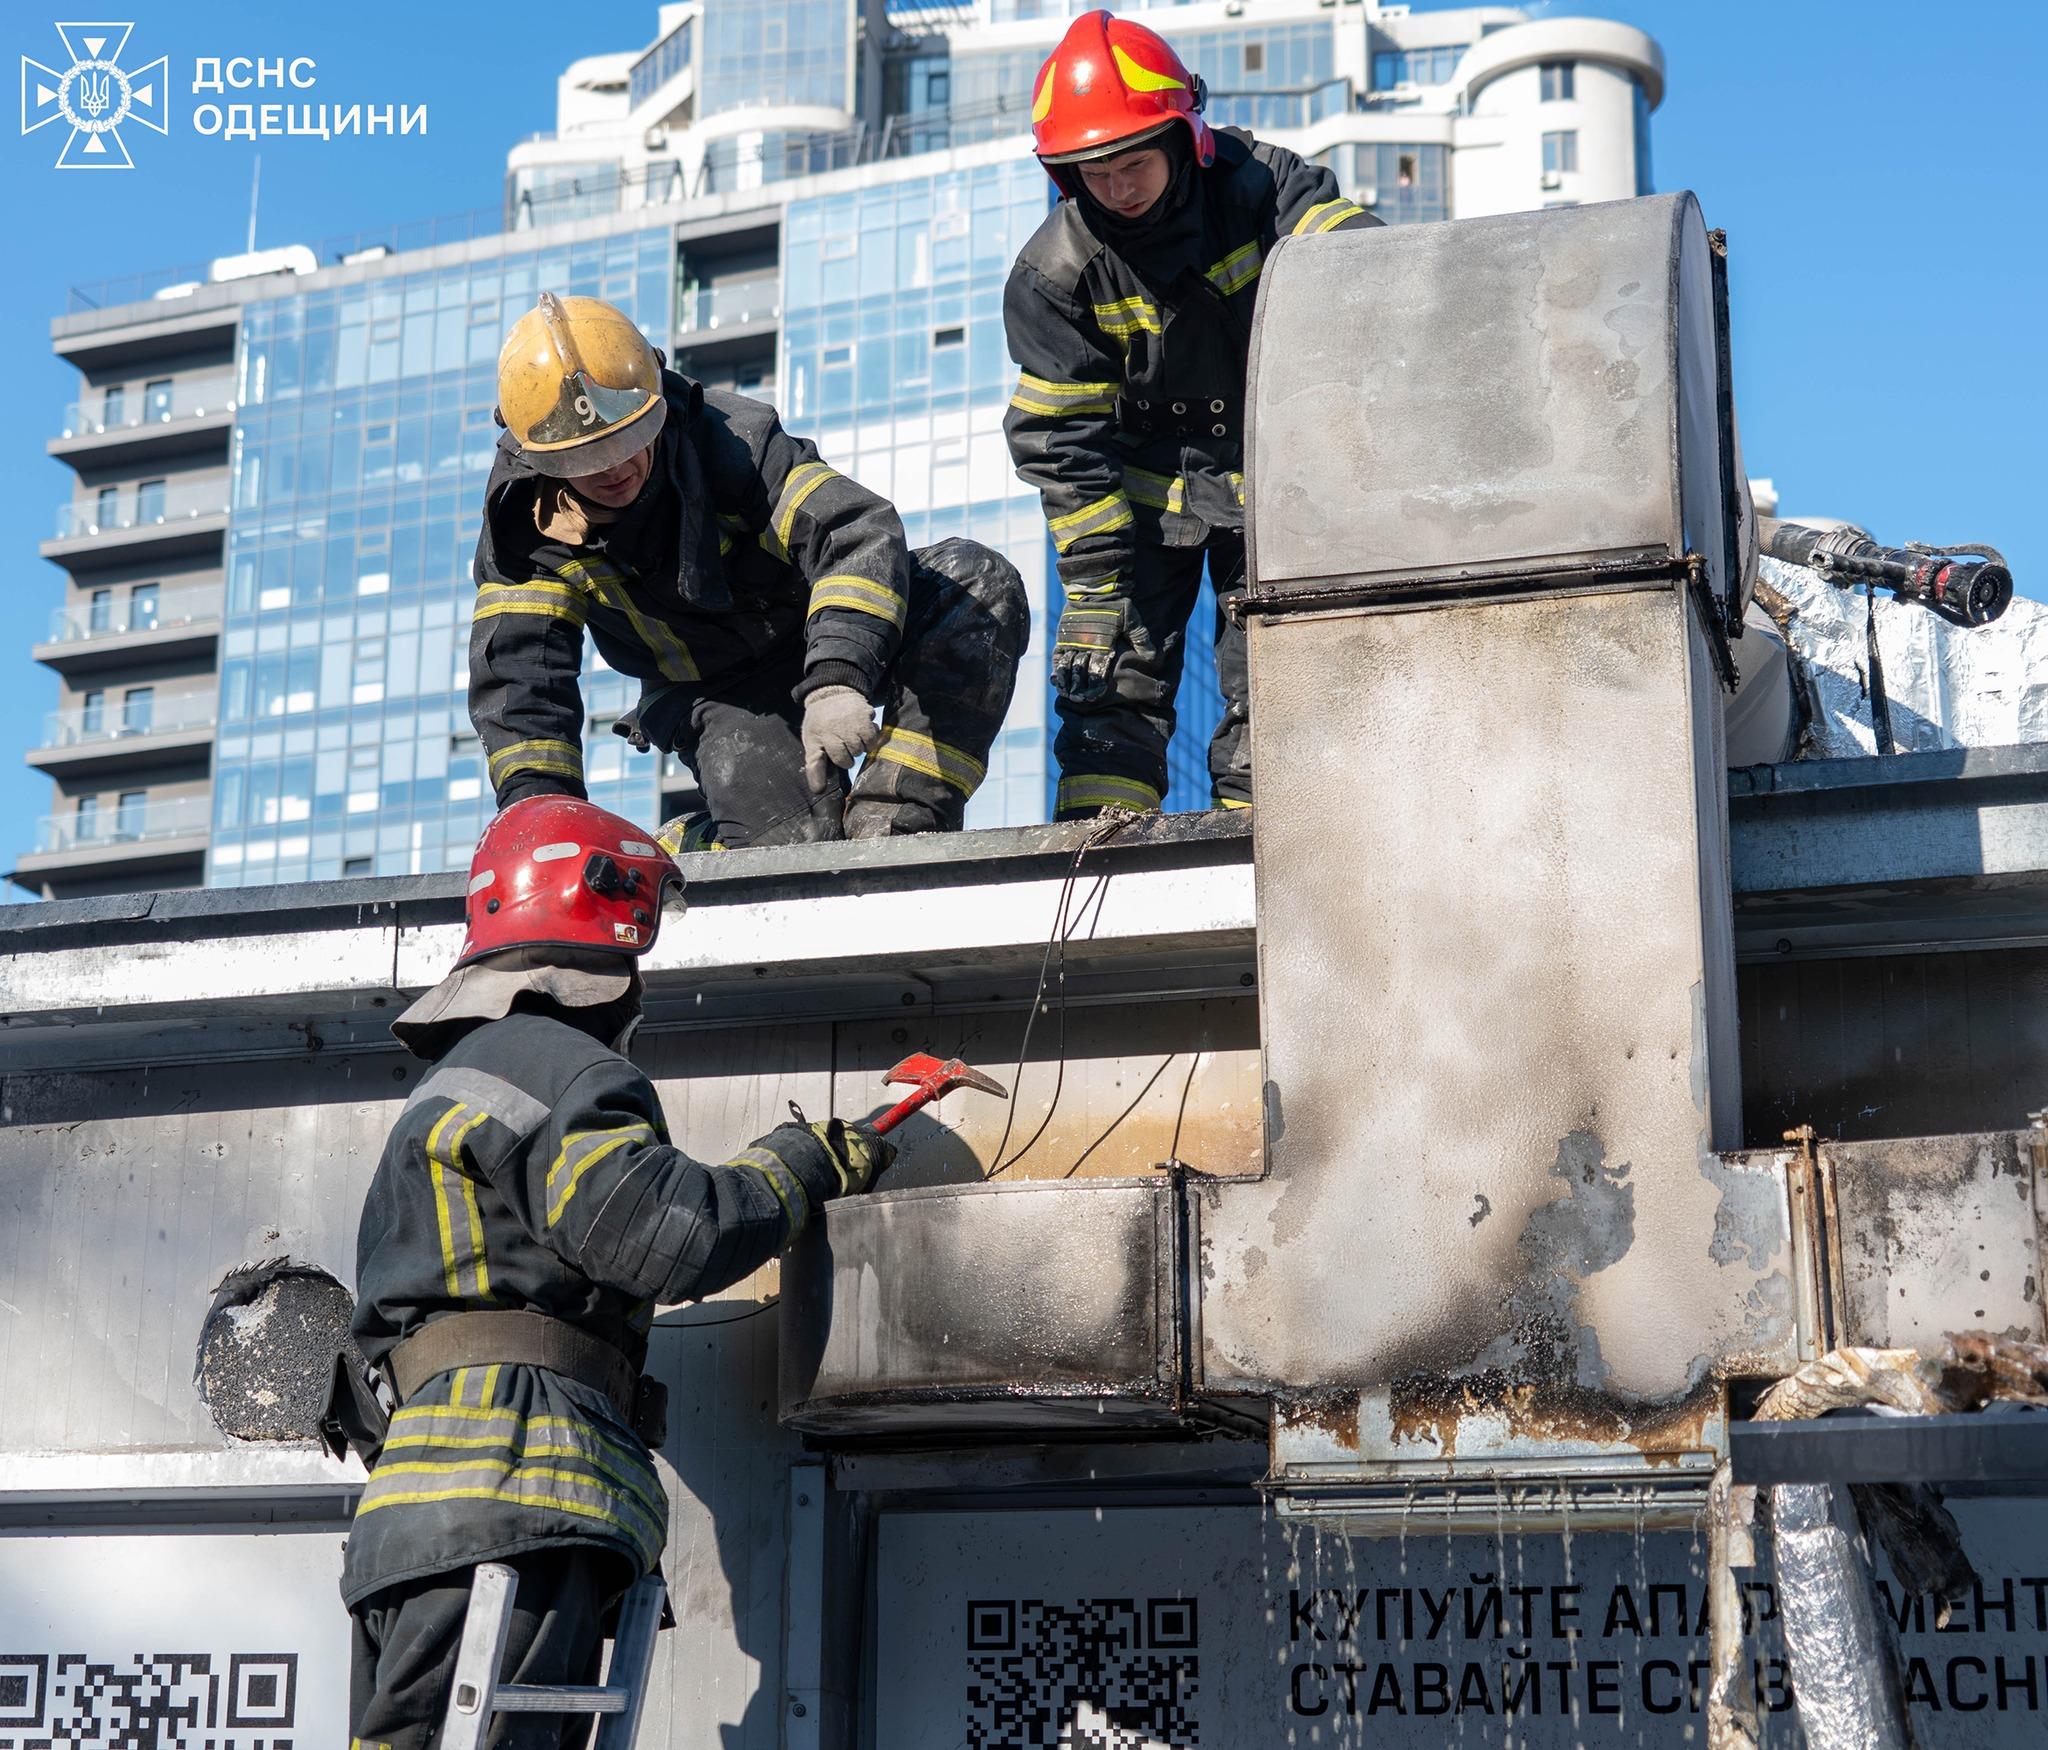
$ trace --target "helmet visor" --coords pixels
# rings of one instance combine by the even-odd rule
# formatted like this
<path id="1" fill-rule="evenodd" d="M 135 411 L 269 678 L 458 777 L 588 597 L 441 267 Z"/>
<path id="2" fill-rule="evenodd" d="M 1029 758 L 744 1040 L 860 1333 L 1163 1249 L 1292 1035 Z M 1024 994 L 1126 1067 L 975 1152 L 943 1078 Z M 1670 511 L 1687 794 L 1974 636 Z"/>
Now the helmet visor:
<path id="1" fill-rule="evenodd" d="M 553 412 L 536 433 L 521 445 L 521 451 L 538 471 L 555 478 L 570 479 L 604 473 L 654 444 L 665 423 L 666 400 L 639 390 L 613 390 L 593 385 L 598 394 L 630 403 L 645 402 L 627 414 L 624 420 L 608 426 L 593 423 L 588 434 L 550 443 L 539 436 L 557 417 Z"/>
<path id="2" fill-rule="evenodd" d="M 1186 125 L 1179 116 L 1170 116 L 1164 120 L 1144 127 L 1128 135 L 1098 142 L 1069 152 L 1040 155 L 1041 164 L 1062 166 L 1101 160 L 1160 144 L 1175 126 Z"/>

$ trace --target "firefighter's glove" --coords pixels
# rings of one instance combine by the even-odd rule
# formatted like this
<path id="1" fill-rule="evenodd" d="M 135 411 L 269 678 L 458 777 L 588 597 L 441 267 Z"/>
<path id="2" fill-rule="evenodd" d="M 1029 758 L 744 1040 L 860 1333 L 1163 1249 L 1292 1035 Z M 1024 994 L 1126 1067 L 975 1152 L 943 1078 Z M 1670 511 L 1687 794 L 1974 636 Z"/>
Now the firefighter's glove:
<path id="1" fill-rule="evenodd" d="M 822 794 L 832 782 L 834 769 L 847 770 L 863 755 L 872 751 L 881 736 L 870 703 L 860 691 L 850 687 L 831 685 L 818 688 L 805 698 L 801 735 L 807 785 L 814 794 Z"/>
<path id="2" fill-rule="evenodd" d="M 865 1192 L 895 1157 L 895 1147 L 867 1127 L 835 1118 L 807 1125 L 831 1159 L 839 1179 L 839 1195 Z"/>
<path id="3" fill-rule="evenodd" d="M 1125 624 L 1126 607 L 1121 602 L 1105 601 L 1066 607 L 1058 621 L 1053 648 L 1051 678 L 1055 692 L 1072 703 L 1084 704 L 1099 700 L 1107 694 L 1118 641 Z"/>

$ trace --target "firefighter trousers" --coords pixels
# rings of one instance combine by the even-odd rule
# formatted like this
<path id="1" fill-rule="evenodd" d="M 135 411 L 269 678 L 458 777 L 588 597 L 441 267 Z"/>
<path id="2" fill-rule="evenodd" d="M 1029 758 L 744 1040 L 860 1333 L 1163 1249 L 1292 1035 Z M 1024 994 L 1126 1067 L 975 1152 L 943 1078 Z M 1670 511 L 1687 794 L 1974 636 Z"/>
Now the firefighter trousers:
<path id="1" fill-rule="evenodd" d="M 425 1750 L 438 1739 L 446 1714 L 470 1594 L 471 1570 L 461 1569 L 400 1583 L 372 1594 L 352 1611 L 351 1714 L 352 1750 Z M 617 1552 L 585 1545 L 502 1558 L 518 1575 L 502 1682 L 584 1686 L 597 1682 L 605 1606 L 621 1591 L 625 1566 Z M 507 1715 L 496 1722 L 486 1740 L 489 1750 L 568 1750 L 589 1737 L 589 1716 Z"/>
<path id="2" fill-rule="evenodd" d="M 1185 660 L 1187 628 L 1195 608 L 1206 562 L 1216 596 L 1215 662 L 1225 707 L 1208 746 L 1212 801 L 1223 807 L 1248 806 L 1251 800 L 1248 685 L 1245 633 L 1223 606 L 1244 588 L 1246 563 L 1242 530 L 1216 530 L 1198 547 L 1138 546 L 1126 596 L 1127 610 L 1104 695 L 1083 703 L 1055 695 L 1060 725 L 1054 748 L 1060 771 L 1056 819 L 1087 818 L 1112 805 L 1156 810 L 1169 787 L 1167 751 L 1176 725 L 1176 700 Z"/>
<path id="3" fill-rule="evenodd" d="M 1006 558 L 975 541 L 951 538 L 914 552 L 904 640 L 885 683 L 881 740 L 848 788 L 843 779 L 818 796 L 808 790 L 801 744 L 802 707 L 790 695 L 801 678 L 802 652 L 697 698 L 676 737 L 675 751 L 695 770 L 707 812 L 669 822 L 659 836 L 671 850 L 803 842 L 959 829 L 969 799 L 986 774 L 986 759 L 1005 718 L 1030 629 L 1029 604 L 1020 576 Z"/>

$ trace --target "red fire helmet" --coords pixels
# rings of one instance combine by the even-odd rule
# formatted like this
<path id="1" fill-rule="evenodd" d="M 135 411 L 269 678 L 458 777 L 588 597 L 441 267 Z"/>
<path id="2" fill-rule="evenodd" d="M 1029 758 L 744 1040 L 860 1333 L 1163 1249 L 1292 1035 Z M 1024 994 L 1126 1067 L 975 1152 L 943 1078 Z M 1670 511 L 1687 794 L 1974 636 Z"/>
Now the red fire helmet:
<path id="1" fill-rule="evenodd" d="M 1205 86 L 1160 35 L 1146 27 L 1098 9 L 1076 18 L 1040 71 L 1034 90 L 1032 117 L 1036 154 L 1065 193 L 1075 192 L 1058 167 L 1131 149 L 1179 122 L 1189 129 L 1198 163 L 1206 168 L 1214 160 L 1214 137 L 1200 113 L 1207 95 Z"/>
<path id="2" fill-rule="evenodd" d="M 636 958 L 656 940 L 668 887 L 680 894 L 684 883 L 675 862 L 640 827 L 587 801 L 557 795 L 527 797 L 504 808 L 486 827 L 473 854 L 466 900 L 467 932 L 457 970 L 506 949 L 543 946 L 600 951 Z"/>

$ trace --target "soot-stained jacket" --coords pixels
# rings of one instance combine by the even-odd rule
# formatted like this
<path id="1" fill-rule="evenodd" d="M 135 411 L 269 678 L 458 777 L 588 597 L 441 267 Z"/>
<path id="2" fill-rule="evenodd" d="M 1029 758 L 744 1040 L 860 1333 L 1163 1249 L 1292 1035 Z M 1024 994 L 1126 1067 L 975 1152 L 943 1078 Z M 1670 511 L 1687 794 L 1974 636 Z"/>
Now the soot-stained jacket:
<path id="1" fill-rule="evenodd" d="M 1005 288 L 1005 321 L 1011 353 L 1021 372 L 1004 426 L 1021 477 L 1039 490 L 1069 600 L 1114 597 L 1128 578 L 1137 545 L 1199 546 L 1213 530 L 1243 527 L 1242 432 L 1251 323 L 1262 266 L 1278 239 L 1381 222 L 1340 194 L 1333 173 L 1237 129 L 1218 129 L 1214 164 L 1196 175 L 1196 235 L 1177 248 L 1165 273 L 1133 262 L 1096 237 L 1078 200 L 1061 200 L 1022 251 Z"/>
<path id="2" fill-rule="evenodd" d="M 584 794 L 580 673 L 586 628 L 607 665 L 642 682 L 641 701 L 616 727 L 639 745 L 667 749 L 698 696 L 779 666 L 801 677 L 792 689 L 798 698 L 825 685 L 847 685 L 875 699 L 902 640 L 911 560 L 895 508 L 824 462 L 810 441 L 790 436 L 769 406 L 663 371 L 668 409 L 647 488 L 617 519 L 594 521 L 574 543 L 542 533 L 535 507 L 561 491 L 503 435 L 490 477 L 475 567 L 477 590 L 471 639 L 470 708 L 499 807 L 530 793 Z"/>
<path id="3" fill-rule="evenodd" d="M 354 1337 L 366 1358 L 377 1364 L 403 1339 L 446 1312 L 528 1310 L 565 1320 L 618 1349 L 641 1367 L 655 1306 L 715 1293 L 776 1255 L 840 1186 L 830 1155 L 807 1128 L 786 1124 L 719 1166 L 697 1162 L 670 1145 L 654 1086 L 628 1060 L 558 1019 L 521 1012 L 470 1030 L 427 1071 L 387 1140 L 360 1220 Z M 541 1367 L 507 1364 L 459 1368 L 430 1379 L 395 1414 L 358 1509 L 347 1546 L 342 1591 L 351 1605 L 392 1583 L 567 1542 L 614 1549 L 633 1574 L 650 1571 L 666 1540 L 667 1502 L 646 1446 L 604 1393 Z"/>

